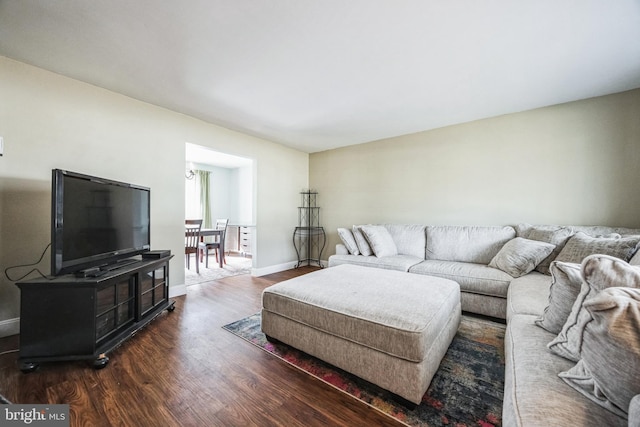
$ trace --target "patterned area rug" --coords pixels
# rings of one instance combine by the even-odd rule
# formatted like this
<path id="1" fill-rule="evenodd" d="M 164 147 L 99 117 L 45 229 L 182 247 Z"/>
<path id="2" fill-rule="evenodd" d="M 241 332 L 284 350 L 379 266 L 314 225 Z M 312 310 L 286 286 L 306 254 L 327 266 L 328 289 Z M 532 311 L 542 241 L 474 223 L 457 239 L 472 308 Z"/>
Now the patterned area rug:
<path id="1" fill-rule="evenodd" d="M 489 427 L 501 425 L 504 378 L 504 341 L 505 325 L 480 318 L 464 315 L 459 329 L 420 405 L 411 411 L 395 401 L 392 394 L 370 383 L 287 345 L 269 343 L 261 331 L 259 313 L 222 327 L 227 330 L 294 366 L 409 426 L 438 426 L 443 425 L 460 427 L 471 426 Z"/>
<path id="2" fill-rule="evenodd" d="M 226 256 L 227 263 L 223 264 L 223 268 L 220 268 L 215 259 L 215 255 L 210 255 L 209 264 L 209 268 L 205 268 L 205 264 L 201 263 L 199 267 L 199 275 L 195 270 L 194 258 L 192 256 L 190 269 L 185 269 L 185 284 L 188 286 L 211 281 L 227 277 L 251 273 L 252 259 L 250 258 L 238 256 Z"/>

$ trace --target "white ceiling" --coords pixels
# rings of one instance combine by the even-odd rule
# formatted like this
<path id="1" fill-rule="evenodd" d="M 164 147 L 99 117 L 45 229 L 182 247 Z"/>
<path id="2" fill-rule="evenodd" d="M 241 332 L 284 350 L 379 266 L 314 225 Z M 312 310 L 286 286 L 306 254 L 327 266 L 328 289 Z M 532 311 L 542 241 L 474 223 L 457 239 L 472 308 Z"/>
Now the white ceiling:
<path id="1" fill-rule="evenodd" d="M 191 0 L 169 1 L 145 0 L 0 0 L 0 54 L 226 127 L 311 152 L 396 136 L 468 121 L 632 89 L 640 87 L 640 0 L 307 0 Z"/>

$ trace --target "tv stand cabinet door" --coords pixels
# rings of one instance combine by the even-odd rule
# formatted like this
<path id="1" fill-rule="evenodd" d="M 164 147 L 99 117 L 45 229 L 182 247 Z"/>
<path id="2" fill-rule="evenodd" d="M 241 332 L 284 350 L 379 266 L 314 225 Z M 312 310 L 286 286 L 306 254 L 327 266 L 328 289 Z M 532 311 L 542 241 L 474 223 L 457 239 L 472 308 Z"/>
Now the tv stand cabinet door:
<path id="1" fill-rule="evenodd" d="M 167 262 L 163 264 L 147 270 L 140 273 L 139 280 L 139 306 L 138 311 L 140 320 L 151 314 L 156 309 L 161 306 L 166 306 L 168 299 L 168 284 L 169 264 Z"/>
<path id="2" fill-rule="evenodd" d="M 21 287 L 20 358 L 63 358 L 92 355 L 95 347 L 95 287 L 84 287 L 76 288 L 24 283 Z"/>
<path id="3" fill-rule="evenodd" d="M 135 279 L 134 275 L 118 277 L 98 286 L 96 293 L 95 330 L 95 339 L 99 345 L 121 330 L 134 322 L 135 308 Z"/>

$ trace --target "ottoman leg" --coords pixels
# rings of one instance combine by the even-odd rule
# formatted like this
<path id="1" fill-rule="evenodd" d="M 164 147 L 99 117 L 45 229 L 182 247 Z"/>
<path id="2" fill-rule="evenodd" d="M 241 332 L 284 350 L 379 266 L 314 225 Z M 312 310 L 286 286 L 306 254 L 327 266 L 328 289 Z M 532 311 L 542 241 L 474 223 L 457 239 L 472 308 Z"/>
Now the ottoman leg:
<path id="1" fill-rule="evenodd" d="M 270 336 L 265 334 L 266 340 L 271 343 L 274 344 L 279 344 L 282 342 Z"/>
<path id="2" fill-rule="evenodd" d="M 394 394 L 392 394 L 392 400 L 408 409 L 412 411 L 416 409 L 418 405 L 398 395 Z"/>

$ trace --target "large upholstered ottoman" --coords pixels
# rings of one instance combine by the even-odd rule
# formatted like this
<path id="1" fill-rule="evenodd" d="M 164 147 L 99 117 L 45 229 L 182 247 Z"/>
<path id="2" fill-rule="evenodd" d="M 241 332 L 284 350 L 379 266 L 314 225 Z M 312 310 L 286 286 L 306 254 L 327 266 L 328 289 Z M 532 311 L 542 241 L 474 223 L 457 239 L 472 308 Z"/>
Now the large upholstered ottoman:
<path id="1" fill-rule="evenodd" d="M 420 403 L 440 363 L 458 328 L 461 317 L 460 292 L 458 284 L 452 280 L 345 264 L 311 273 L 273 285 L 263 291 L 262 330 L 269 337 L 285 343 L 369 381 L 415 404 Z"/>

